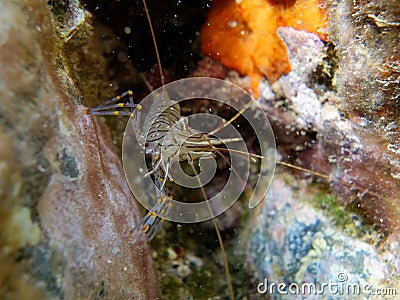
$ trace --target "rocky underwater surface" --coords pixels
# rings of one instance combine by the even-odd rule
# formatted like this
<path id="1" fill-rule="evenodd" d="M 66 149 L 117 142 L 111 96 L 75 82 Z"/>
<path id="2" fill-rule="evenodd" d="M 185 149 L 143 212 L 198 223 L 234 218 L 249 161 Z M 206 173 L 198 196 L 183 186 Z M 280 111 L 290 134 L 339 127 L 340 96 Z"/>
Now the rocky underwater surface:
<path id="1" fill-rule="evenodd" d="M 59 28 L 46 1 L 1 1 L 0 6 L 1 32 L 0 55 L 1 101 L 0 105 L 1 135 L 1 232 L 1 255 L 0 294 L 2 299 L 99 299 L 103 297 L 115 299 L 148 299 L 159 297 L 158 287 L 147 244 L 131 244 L 127 235 L 126 224 L 136 223 L 140 215 L 123 174 L 120 160 L 116 154 L 106 132 L 95 118 L 83 114 L 83 108 L 74 103 L 73 84 L 68 72 L 61 49 L 68 38 L 68 28 Z M 76 10 L 75 18 L 81 17 L 83 23 L 88 16 L 82 10 Z"/>
<path id="2" fill-rule="evenodd" d="M 278 164 L 274 180 L 264 201 L 256 210 L 249 211 L 246 204 L 239 201 L 217 219 L 224 238 L 235 295 L 237 299 L 302 299 L 361 299 L 394 298 L 400 291 L 400 98 L 400 68 L 398 51 L 400 46 L 400 5 L 397 0 L 374 1 L 318 1 L 318 19 L 314 25 L 306 13 L 302 14 L 302 25 L 296 12 L 307 11 L 307 5 L 315 5 L 316 1 L 224 0 L 215 5 L 210 1 L 195 1 L 192 6 L 176 1 L 150 1 L 149 6 L 159 43 L 167 81 L 189 76 L 209 76 L 231 81 L 256 95 L 275 132 L 278 156 L 284 163 L 297 165 L 299 170 Z M 150 245 L 143 242 L 132 243 L 129 231 L 142 217 L 143 213 L 126 183 L 119 152 L 125 121 L 85 115 L 85 107 L 92 107 L 130 88 L 139 102 L 148 92 L 141 75 L 155 88 L 160 84 L 150 35 L 141 4 L 123 0 L 100 5 L 89 2 L 24 0 L 20 1 L 0 1 L 0 246 L 0 299 L 228 299 L 221 255 L 213 228 L 207 223 L 196 225 L 167 224 Z M 302 295 L 289 289 L 289 285 L 314 284 L 319 287 L 330 281 L 343 290 Z M 222 15 L 240 5 L 236 18 L 212 28 L 215 21 L 207 19 Z M 228 34 L 233 38 L 214 52 L 203 45 L 215 43 L 214 36 Z M 284 292 L 265 291 L 272 283 L 284 283 Z M 273 55 L 282 51 L 287 54 L 282 63 Z M 264 35 L 263 22 L 268 26 L 268 35 Z M 280 51 L 270 51 L 278 43 Z M 263 71 L 266 60 L 271 68 Z"/>

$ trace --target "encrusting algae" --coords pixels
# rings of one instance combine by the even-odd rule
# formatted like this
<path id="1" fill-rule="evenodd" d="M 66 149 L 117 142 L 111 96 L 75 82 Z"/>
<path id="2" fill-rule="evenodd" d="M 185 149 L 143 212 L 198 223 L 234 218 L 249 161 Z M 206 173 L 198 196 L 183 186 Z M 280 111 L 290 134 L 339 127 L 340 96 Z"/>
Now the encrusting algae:
<path id="1" fill-rule="evenodd" d="M 266 77 L 271 84 L 291 70 L 286 48 L 284 44 L 277 34 L 278 27 L 287 26 L 317 34 L 323 40 L 327 40 L 327 35 L 324 31 L 327 24 L 327 17 L 325 11 L 322 7 L 319 0 L 278 1 L 268 0 L 244 0 L 240 1 L 228 0 L 216 1 L 209 14 L 208 19 L 201 31 L 202 43 L 202 52 L 220 61 L 226 66 L 250 77 L 252 89 L 256 97 L 258 96 L 258 85 L 262 77 Z"/>

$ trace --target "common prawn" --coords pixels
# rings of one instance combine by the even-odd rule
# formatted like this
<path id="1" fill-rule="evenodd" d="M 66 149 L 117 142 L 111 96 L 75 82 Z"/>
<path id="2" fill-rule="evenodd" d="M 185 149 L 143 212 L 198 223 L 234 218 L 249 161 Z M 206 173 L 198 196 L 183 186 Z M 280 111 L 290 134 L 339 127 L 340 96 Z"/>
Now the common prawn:
<path id="1" fill-rule="evenodd" d="M 181 116 L 180 105 L 171 99 L 165 86 L 163 71 L 156 41 L 149 12 L 145 1 L 143 3 L 152 36 L 159 68 L 162 88 L 149 107 L 147 116 L 142 120 L 142 105 L 134 104 L 132 91 L 128 91 L 96 107 L 87 110 L 86 114 L 99 115 L 129 116 L 128 128 L 132 128 L 137 142 L 142 150 L 151 157 L 151 169 L 143 175 L 144 178 L 152 176 L 155 190 L 156 202 L 140 222 L 133 227 L 130 232 L 134 242 L 145 235 L 148 241 L 152 240 L 164 221 L 170 210 L 174 208 L 172 204 L 172 194 L 167 192 L 167 181 L 173 181 L 170 173 L 172 165 L 181 161 L 187 161 L 196 178 L 206 203 L 209 215 L 207 219 L 212 219 L 217 235 L 220 247 L 223 254 L 225 272 L 230 298 L 234 298 L 227 257 L 225 252 L 222 238 L 215 220 L 215 212 L 207 200 L 207 195 L 202 186 L 202 182 L 197 177 L 199 171 L 195 167 L 195 161 L 201 169 L 199 160 L 204 157 L 209 158 L 222 153 L 215 147 L 230 142 L 237 142 L 239 138 L 229 138 L 220 140 L 190 127 L 187 118 Z M 225 128 L 227 124 L 223 124 L 220 129 Z M 215 130 L 212 134 L 216 134 L 219 130 Z M 124 99 L 128 100 L 121 103 Z"/>

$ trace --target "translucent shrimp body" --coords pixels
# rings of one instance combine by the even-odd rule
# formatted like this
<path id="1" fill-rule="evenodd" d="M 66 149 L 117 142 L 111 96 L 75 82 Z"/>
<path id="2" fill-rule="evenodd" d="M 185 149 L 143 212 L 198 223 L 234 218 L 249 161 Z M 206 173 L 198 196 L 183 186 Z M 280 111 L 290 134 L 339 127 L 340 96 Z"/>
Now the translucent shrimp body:
<path id="1" fill-rule="evenodd" d="M 213 114 L 198 114 L 185 117 L 180 116 L 179 102 L 194 98 L 206 99 L 229 106 L 242 115 L 252 127 L 260 145 L 260 153 L 259 157 L 260 169 L 258 174 L 251 174 L 257 181 L 248 204 L 250 208 L 255 207 L 261 200 L 265 194 L 272 179 L 275 166 L 275 145 L 273 132 L 266 117 L 259 108 L 255 100 L 245 91 L 229 82 L 211 78 L 189 78 L 168 84 L 148 95 L 140 104 L 142 108 L 141 114 L 145 123 L 135 124 L 136 120 L 131 119 L 126 128 L 124 135 L 122 158 L 127 180 L 133 193 L 145 208 L 152 211 L 159 196 L 157 190 L 164 195 L 171 204 L 167 214 L 161 217 L 173 221 L 184 223 L 198 222 L 210 219 L 224 212 L 238 199 L 246 187 L 246 182 L 250 176 L 250 156 L 244 138 L 232 124 Z M 165 190 L 167 180 L 172 180 L 183 187 L 198 188 L 205 185 L 214 174 L 216 164 L 213 159 L 220 154 L 220 150 L 228 154 L 232 171 L 224 187 L 217 195 L 203 202 L 187 203 L 177 201 L 168 196 L 169 193 Z M 199 166 L 200 171 L 195 178 L 189 176 L 180 170 L 179 161 L 196 162 Z M 174 100 L 169 100 L 173 110 L 169 113 L 174 124 L 170 127 L 165 104 L 159 103 L 160 97 L 166 93 Z M 208 206 L 205 202 L 210 202 L 215 209 L 211 216 Z M 146 155 L 151 157 L 151 168 L 147 168 Z M 219 145 L 224 145 L 225 149 L 220 149 Z"/>

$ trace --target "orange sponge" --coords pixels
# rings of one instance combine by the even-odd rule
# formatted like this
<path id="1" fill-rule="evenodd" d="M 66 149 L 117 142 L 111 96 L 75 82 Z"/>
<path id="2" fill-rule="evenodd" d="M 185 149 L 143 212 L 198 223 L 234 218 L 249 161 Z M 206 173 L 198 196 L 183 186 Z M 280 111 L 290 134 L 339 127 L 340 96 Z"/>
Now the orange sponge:
<path id="1" fill-rule="evenodd" d="M 258 85 L 263 75 L 272 83 L 291 70 L 285 46 L 277 34 L 277 28 L 281 26 L 290 26 L 297 29 L 315 33 L 325 41 L 327 37 L 323 31 L 326 26 L 327 18 L 324 10 L 321 5 L 319 0 L 221 0 L 215 2 L 201 33 L 202 43 L 202 52 L 220 61 L 228 67 L 250 77 L 253 91 L 256 97 L 258 96 Z"/>

